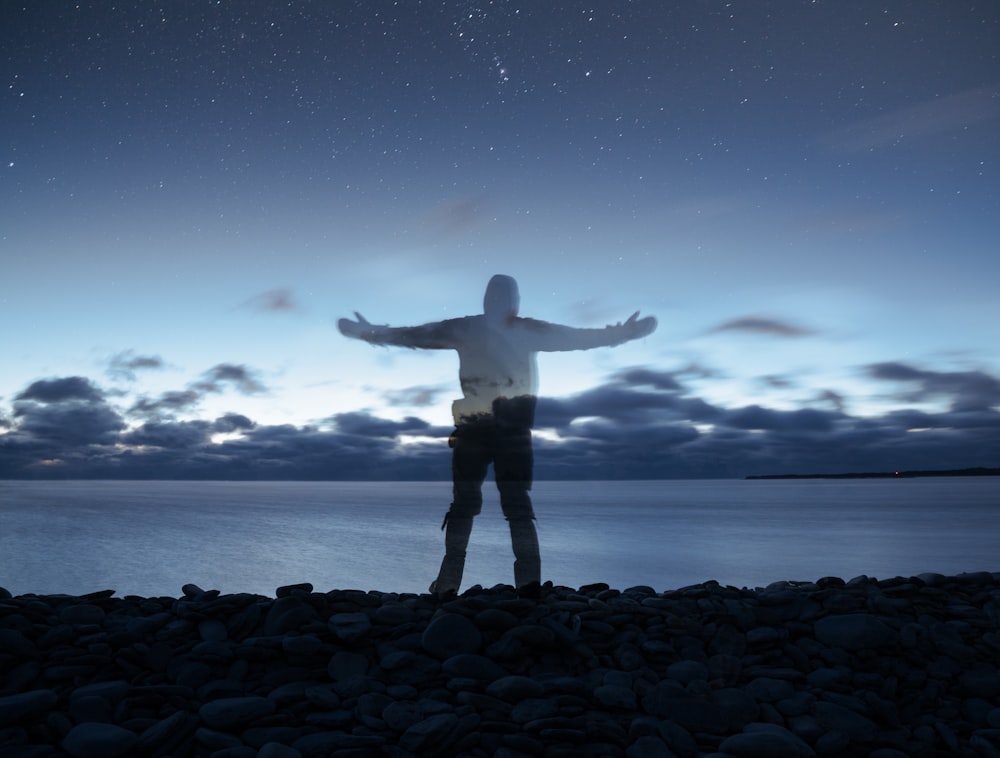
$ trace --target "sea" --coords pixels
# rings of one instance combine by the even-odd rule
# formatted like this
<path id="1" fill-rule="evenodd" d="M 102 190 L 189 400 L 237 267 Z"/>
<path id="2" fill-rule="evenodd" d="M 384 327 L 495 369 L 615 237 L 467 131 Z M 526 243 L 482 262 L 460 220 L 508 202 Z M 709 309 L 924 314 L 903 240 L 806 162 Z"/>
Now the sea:
<path id="1" fill-rule="evenodd" d="M 451 500 L 449 482 L 0 481 L 0 586 L 15 594 L 83 594 L 112 588 L 118 595 L 179 596 L 185 583 L 226 593 L 248 592 L 272 597 L 278 586 L 309 582 L 319 591 L 342 589 L 405 593 L 426 593 L 445 549 L 441 522 Z M 660 592 L 712 580 L 738 587 L 762 587 L 778 581 L 813 581 L 824 576 L 886 578 L 932 572 L 944 574 L 1000 570 L 1000 477 L 944 477 L 940 478 L 861 479 L 536 482 L 533 491 L 544 579 L 573 588 L 600 582 L 621 589 L 644 584 Z M 462 588 L 513 583 L 510 536 L 493 486 L 484 486 L 484 508 L 474 525 Z"/>

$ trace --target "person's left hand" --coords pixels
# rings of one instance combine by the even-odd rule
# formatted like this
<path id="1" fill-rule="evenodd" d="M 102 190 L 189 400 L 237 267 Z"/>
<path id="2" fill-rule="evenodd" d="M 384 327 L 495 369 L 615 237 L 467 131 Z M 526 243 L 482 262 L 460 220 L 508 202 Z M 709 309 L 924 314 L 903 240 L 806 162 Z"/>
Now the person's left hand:
<path id="1" fill-rule="evenodd" d="M 373 331 L 373 327 L 359 312 L 355 312 L 356 322 L 346 318 L 339 319 L 337 323 L 339 331 L 345 336 L 357 339 L 365 340 L 371 336 Z"/>
<path id="2" fill-rule="evenodd" d="M 655 317 L 649 316 L 639 319 L 639 311 L 635 311 L 623 324 L 620 323 L 615 326 L 622 329 L 628 334 L 627 339 L 637 339 L 650 335 L 657 327 L 657 321 Z"/>

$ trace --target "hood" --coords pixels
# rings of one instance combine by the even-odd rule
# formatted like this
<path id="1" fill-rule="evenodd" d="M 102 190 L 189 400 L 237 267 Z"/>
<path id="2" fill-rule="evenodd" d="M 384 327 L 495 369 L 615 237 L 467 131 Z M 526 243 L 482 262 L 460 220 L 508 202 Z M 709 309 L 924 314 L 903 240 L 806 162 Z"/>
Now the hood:
<path id="1" fill-rule="evenodd" d="M 484 297 L 484 312 L 489 321 L 503 321 L 518 314 L 519 308 L 519 292 L 517 283 L 512 277 L 498 274 L 492 277 L 488 283 Z"/>

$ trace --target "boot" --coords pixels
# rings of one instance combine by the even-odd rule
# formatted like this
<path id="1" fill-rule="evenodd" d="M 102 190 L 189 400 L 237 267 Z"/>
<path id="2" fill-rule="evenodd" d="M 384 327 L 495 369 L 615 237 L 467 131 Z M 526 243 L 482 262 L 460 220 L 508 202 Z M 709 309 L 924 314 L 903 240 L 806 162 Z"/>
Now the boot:
<path id="1" fill-rule="evenodd" d="M 445 553 L 437 578 L 430 586 L 430 593 L 440 596 L 457 593 L 463 576 L 467 545 L 470 537 L 473 521 L 472 517 L 455 517 L 449 515 L 446 520 Z"/>
<path id="2" fill-rule="evenodd" d="M 513 551 L 515 556 L 514 569 L 515 584 L 516 588 L 528 587 L 529 585 L 540 586 L 540 557 L 538 540 L 534 522 L 531 518 L 509 520 Z"/>

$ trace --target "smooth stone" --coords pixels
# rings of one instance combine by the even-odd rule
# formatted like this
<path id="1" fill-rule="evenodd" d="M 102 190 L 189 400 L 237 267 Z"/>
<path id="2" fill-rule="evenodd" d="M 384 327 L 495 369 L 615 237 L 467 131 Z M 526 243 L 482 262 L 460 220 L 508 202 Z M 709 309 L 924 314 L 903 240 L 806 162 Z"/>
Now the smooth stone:
<path id="1" fill-rule="evenodd" d="M 130 686 L 128 682 L 120 680 L 98 682 L 81 686 L 75 689 L 70 696 L 71 700 L 81 697 L 95 696 L 103 699 L 114 705 L 127 696 L 130 690 Z"/>
<path id="2" fill-rule="evenodd" d="M 830 702 L 818 701 L 814 705 L 814 714 L 819 723 L 828 729 L 843 732 L 852 740 L 863 742 L 871 742 L 877 737 L 878 729 L 874 722 L 864 716 L 849 709 Z"/>
<path id="3" fill-rule="evenodd" d="M 713 703 L 721 708 L 727 716 L 729 728 L 732 732 L 738 730 L 758 719 L 760 708 L 754 698 L 743 690 L 738 688 L 722 688 L 711 692 L 710 698 Z"/>
<path id="4" fill-rule="evenodd" d="M 314 588 L 312 584 L 307 582 L 301 583 L 280 586 L 276 589 L 275 594 L 276 598 L 282 598 L 294 594 L 307 594 L 312 593 Z"/>
<path id="5" fill-rule="evenodd" d="M 275 742 L 271 742 L 263 745 L 257 753 L 257 758 L 302 758 L 302 753 L 293 747 Z"/>
<path id="6" fill-rule="evenodd" d="M 791 697 L 795 691 L 794 686 L 788 681 L 763 677 L 758 677 L 745 685 L 744 690 L 758 702 L 766 702 L 773 703 Z"/>
<path id="7" fill-rule="evenodd" d="M 297 595 L 290 595 L 275 600 L 268 611 L 264 623 L 263 636 L 279 636 L 298 629 L 305 624 L 316 619 L 316 610 Z"/>
<path id="8" fill-rule="evenodd" d="M 708 680 L 709 676 L 709 671 L 707 665 L 699 661 L 691 660 L 683 660 L 674 663 L 668 666 L 666 674 L 669 679 L 675 680 L 684 684 L 688 684 L 696 680 Z"/>
<path id="9" fill-rule="evenodd" d="M 720 751 L 735 758 L 815 758 L 816 753 L 807 743 L 783 727 L 772 724 L 758 723 L 748 725 L 742 733 L 727 737 L 720 745 Z"/>
<path id="10" fill-rule="evenodd" d="M 442 613 L 431 620 L 423 632 L 421 639 L 421 643 L 425 651 L 440 659 L 444 659 L 462 653 L 477 653 L 482 644 L 482 635 L 473 622 L 466 617 L 455 613 Z"/>
<path id="11" fill-rule="evenodd" d="M 662 739 L 652 735 L 646 735 L 638 738 L 626 749 L 626 758 L 675 758 L 674 754 Z"/>
<path id="12" fill-rule="evenodd" d="M 76 723 L 91 722 L 99 722 L 108 723 L 112 722 L 113 709 L 110 703 L 103 698 L 93 695 L 72 698 L 69 707 L 69 715 Z"/>
<path id="13" fill-rule="evenodd" d="M 398 732 L 403 732 L 423 719 L 424 715 L 420 707 L 416 703 L 407 701 L 395 701 L 384 708 L 381 715 L 382 719 L 391 730 Z"/>
<path id="14" fill-rule="evenodd" d="M 208 642 L 220 642 L 225 641 L 228 637 L 228 631 L 225 624 L 216 619 L 207 619 L 199 622 L 198 627 L 199 634 L 202 640 Z"/>
<path id="15" fill-rule="evenodd" d="M 352 644 L 364 638 L 372 630 L 372 623 L 368 615 L 362 612 L 354 612 L 352 613 L 339 613 L 331 616 L 328 623 L 331 630 L 339 639 L 348 644 Z"/>
<path id="16" fill-rule="evenodd" d="M 594 696 L 602 705 L 619 710 L 635 710 L 637 707 L 637 700 L 635 692 L 631 689 L 615 685 L 602 685 L 594 689 Z"/>
<path id="17" fill-rule="evenodd" d="M 322 647 L 323 643 L 315 634 L 303 634 L 301 635 L 283 637 L 281 645 L 283 651 L 294 655 L 302 655 L 307 656 L 318 652 Z"/>
<path id="18" fill-rule="evenodd" d="M 444 673 L 452 677 L 465 677 L 473 679 L 492 682 L 496 680 L 507 676 L 509 672 L 489 658 L 471 653 L 465 653 L 457 655 L 453 655 L 442 662 L 441 668 Z"/>
<path id="19" fill-rule="evenodd" d="M 814 622 L 814 631 L 816 638 L 828 646 L 848 650 L 885 647 L 893 643 L 897 636 L 893 629 L 873 615 L 864 613 L 850 613 L 848 614 L 827 616 Z"/>
<path id="20" fill-rule="evenodd" d="M 376 609 L 374 618 L 377 623 L 392 626 L 397 626 L 406 623 L 412 622 L 416 617 L 415 611 L 399 602 L 388 602 Z"/>
<path id="21" fill-rule="evenodd" d="M 199 708 L 199 714 L 206 725 L 213 729 L 225 731 L 241 728 L 260 718 L 270 715 L 275 712 L 277 706 L 271 701 L 261 696 L 245 696 L 241 697 L 224 698 L 206 703 Z"/>
<path id="22" fill-rule="evenodd" d="M 62 748 L 75 758 L 113 758 L 130 754 L 138 740 L 137 734 L 113 724 L 95 723 L 83 723 L 72 728 L 61 743 Z"/>
<path id="23" fill-rule="evenodd" d="M 339 682 L 367 675 L 369 664 L 368 658 L 364 655 L 347 651 L 339 651 L 331 657 L 327 669 L 330 676 L 334 681 Z"/>
<path id="24" fill-rule="evenodd" d="M 5 654 L 18 659 L 34 658 L 37 654 L 35 644 L 19 631 L 14 629 L 0 629 L 0 654 Z"/>
<path id="25" fill-rule="evenodd" d="M 523 676 L 510 675 L 499 678 L 490 683 L 486 689 L 486 694 L 511 703 L 515 703 L 526 698 L 539 697 L 544 693 L 544 686 L 535 679 Z"/>
<path id="26" fill-rule="evenodd" d="M 19 725 L 32 719 L 53 708 L 59 700 L 57 693 L 50 689 L 42 689 L 0 697 L 0 727 Z"/>
<path id="27" fill-rule="evenodd" d="M 547 698 L 526 698 L 514 706 L 511 712 L 511 719 L 516 723 L 523 724 L 559 715 L 560 707 L 557 701 Z"/>
<path id="28" fill-rule="evenodd" d="M 198 725 L 198 718 L 186 711 L 177 711 L 166 718 L 152 724 L 140 734 L 136 747 L 136 752 L 141 754 L 164 753 L 168 752 L 174 747 L 193 735 Z"/>
<path id="29" fill-rule="evenodd" d="M 399 746 L 408 751 L 415 754 L 426 754 L 432 752 L 441 743 L 447 739 L 459 724 L 459 717 L 453 713 L 443 713 L 430 716 L 409 727 L 400 738 Z"/>
<path id="30" fill-rule="evenodd" d="M 66 624 L 85 625 L 101 624 L 105 618 L 105 611 L 99 606 L 84 603 L 68 605 L 59 610 L 59 620 Z"/>
<path id="31" fill-rule="evenodd" d="M 961 673 L 959 680 L 963 689 L 968 696 L 990 699 L 1000 695 L 1000 672 L 996 669 L 975 669 Z"/>

